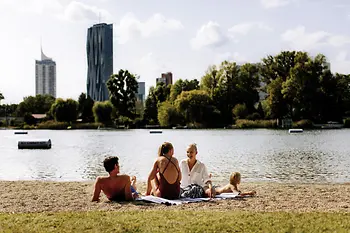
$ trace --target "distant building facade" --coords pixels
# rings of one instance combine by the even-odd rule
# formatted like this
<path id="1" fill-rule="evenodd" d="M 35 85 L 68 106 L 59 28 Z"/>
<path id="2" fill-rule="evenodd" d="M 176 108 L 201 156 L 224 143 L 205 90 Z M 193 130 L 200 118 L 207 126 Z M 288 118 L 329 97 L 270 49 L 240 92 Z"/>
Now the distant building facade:
<path id="1" fill-rule="evenodd" d="M 50 95 L 56 98 L 56 62 L 54 61 L 50 58 L 45 55 L 41 49 L 41 60 L 36 60 L 35 63 L 35 91 L 36 95 L 40 94 L 41 95 Z"/>
<path id="2" fill-rule="evenodd" d="M 109 93 L 106 84 L 109 78 L 113 73 L 113 24 L 99 23 L 101 24 L 96 24 L 89 28 L 87 34 L 87 42 L 86 46 L 88 71 L 87 72 L 87 93 L 93 100 L 98 101 L 104 101 L 109 99 Z"/>
<path id="3" fill-rule="evenodd" d="M 138 89 L 136 95 L 137 101 L 141 101 L 139 102 L 144 103 L 145 99 L 145 82 L 138 82 Z"/>
<path id="4" fill-rule="evenodd" d="M 161 82 L 165 84 L 166 86 L 172 84 L 173 84 L 173 74 L 170 72 L 166 72 L 168 73 L 162 73 L 160 78 L 158 78 L 156 79 L 156 83 L 161 83 Z"/>

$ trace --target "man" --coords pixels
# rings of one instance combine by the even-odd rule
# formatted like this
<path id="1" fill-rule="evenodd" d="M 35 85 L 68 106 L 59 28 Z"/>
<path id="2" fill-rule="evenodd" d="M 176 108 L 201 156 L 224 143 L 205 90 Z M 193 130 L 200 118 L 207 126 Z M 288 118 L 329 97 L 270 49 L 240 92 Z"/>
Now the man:
<path id="1" fill-rule="evenodd" d="M 99 201 L 99 197 L 102 190 L 109 200 L 114 201 L 130 201 L 134 200 L 137 196 L 136 188 L 133 184 L 134 193 L 132 193 L 131 181 L 129 175 L 119 175 L 119 168 L 118 157 L 108 157 L 103 162 L 105 170 L 109 173 L 109 176 L 101 177 L 97 177 L 96 179 L 92 201 Z M 133 176 L 133 182 L 136 182 L 136 178 Z"/>

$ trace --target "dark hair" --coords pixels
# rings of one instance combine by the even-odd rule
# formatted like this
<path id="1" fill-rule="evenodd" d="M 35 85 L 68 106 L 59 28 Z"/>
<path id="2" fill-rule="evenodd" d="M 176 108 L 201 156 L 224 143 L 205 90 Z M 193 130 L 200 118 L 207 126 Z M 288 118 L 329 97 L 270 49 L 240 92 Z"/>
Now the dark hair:
<path id="1" fill-rule="evenodd" d="M 115 166 L 119 164 L 118 161 L 119 160 L 118 157 L 114 156 L 110 156 L 112 157 L 107 157 L 103 162 L 104 167 L 107 172 L 109 173 L 114 170 Z"/>
<path id="2" fill-rule="evenodd" d="M 173 149 L 173 145 L 169 142 L 164 142 L 159 148 L 158 152 L 158 156 L 162 156 L 166 154 L 172 149 Z"/>

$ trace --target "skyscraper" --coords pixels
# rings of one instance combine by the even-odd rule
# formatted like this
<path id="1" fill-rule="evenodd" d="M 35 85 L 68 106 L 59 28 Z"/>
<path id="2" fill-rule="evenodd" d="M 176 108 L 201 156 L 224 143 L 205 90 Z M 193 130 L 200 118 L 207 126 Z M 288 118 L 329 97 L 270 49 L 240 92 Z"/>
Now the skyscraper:
<path id="1" fill-rule="evenodd" d="M 141 102 L 143 104 L 145 100 L 145 82 L 138 82 L 138 89 L 136 94 L 137 100 Z"/>
<path id="2" fill-rule="evenodd" d="M 100 23 L 94 25 L 88 29 L 87 38 L 86 51 L 87 49 L 87 62 L 88 66 L 87 79 L 87 93 L 93 100 L 98 101 L 104 101 L 109 99 L 109 93 L 106 84 L 109 78 L 113 73 L 113 24 Z"/>
<path id="3" fill-rule="evenodd" d="M 156 83 L 163 83 L 167 86 L 171 84 L 172 84 L 173 80 L 173 76 L 171 72 L 166 72 L 168 73 L 163 73 L 161 74 L 161 78 L 157 78 L 156 81 Z"/>
<path id="4" fill-rule="evenodd" d="M 35 69 L 36 80 L 35 85 L 35 92 L 37 96 L 39 94 L 44 95 L 50 95 L 56 98 L 56 63 L 50 58 L 45 55 L 41 48 L 41 60 L 36 60 L 35 63 L 36 64 Z"/>

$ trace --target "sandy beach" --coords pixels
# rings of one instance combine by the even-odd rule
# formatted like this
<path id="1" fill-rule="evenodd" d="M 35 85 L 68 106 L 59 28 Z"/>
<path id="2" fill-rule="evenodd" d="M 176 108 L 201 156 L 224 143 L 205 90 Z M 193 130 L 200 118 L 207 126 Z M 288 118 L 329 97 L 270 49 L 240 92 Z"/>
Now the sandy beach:
<path id="1" fill-rule="evenodd" d="M 93 187 L 93 182 L 57 182 L 35 181 L 0 181 L 1 198 L 0 207 L 0 212 L 5 213 L 51 212 L 64 211 L 78 211 L 101 210 L 121 211 L 136 210 L 158 210 L 167 209 L 190 210 L 215 210 L 219 211 L 228 210 L 272 212 L 277 211 L 309 212 L 313 211 L 320 212 L 350 212 L 350 183 L 340 184 L 291 184 L 269 183 L 245 183 L 241 185 L 241 191 L 249 191 L 253 190 L 257 191 L 257 196 L 239 199 L 186 204 L 177 206 L 170 206 L 140 202 L 122 203 L 109 202 L 102 193 L 100 203 L 95 203 L 91 202 Z M 144 193 L 145 189 L 145 184 L 138 183 L 138 190 Z"/>

